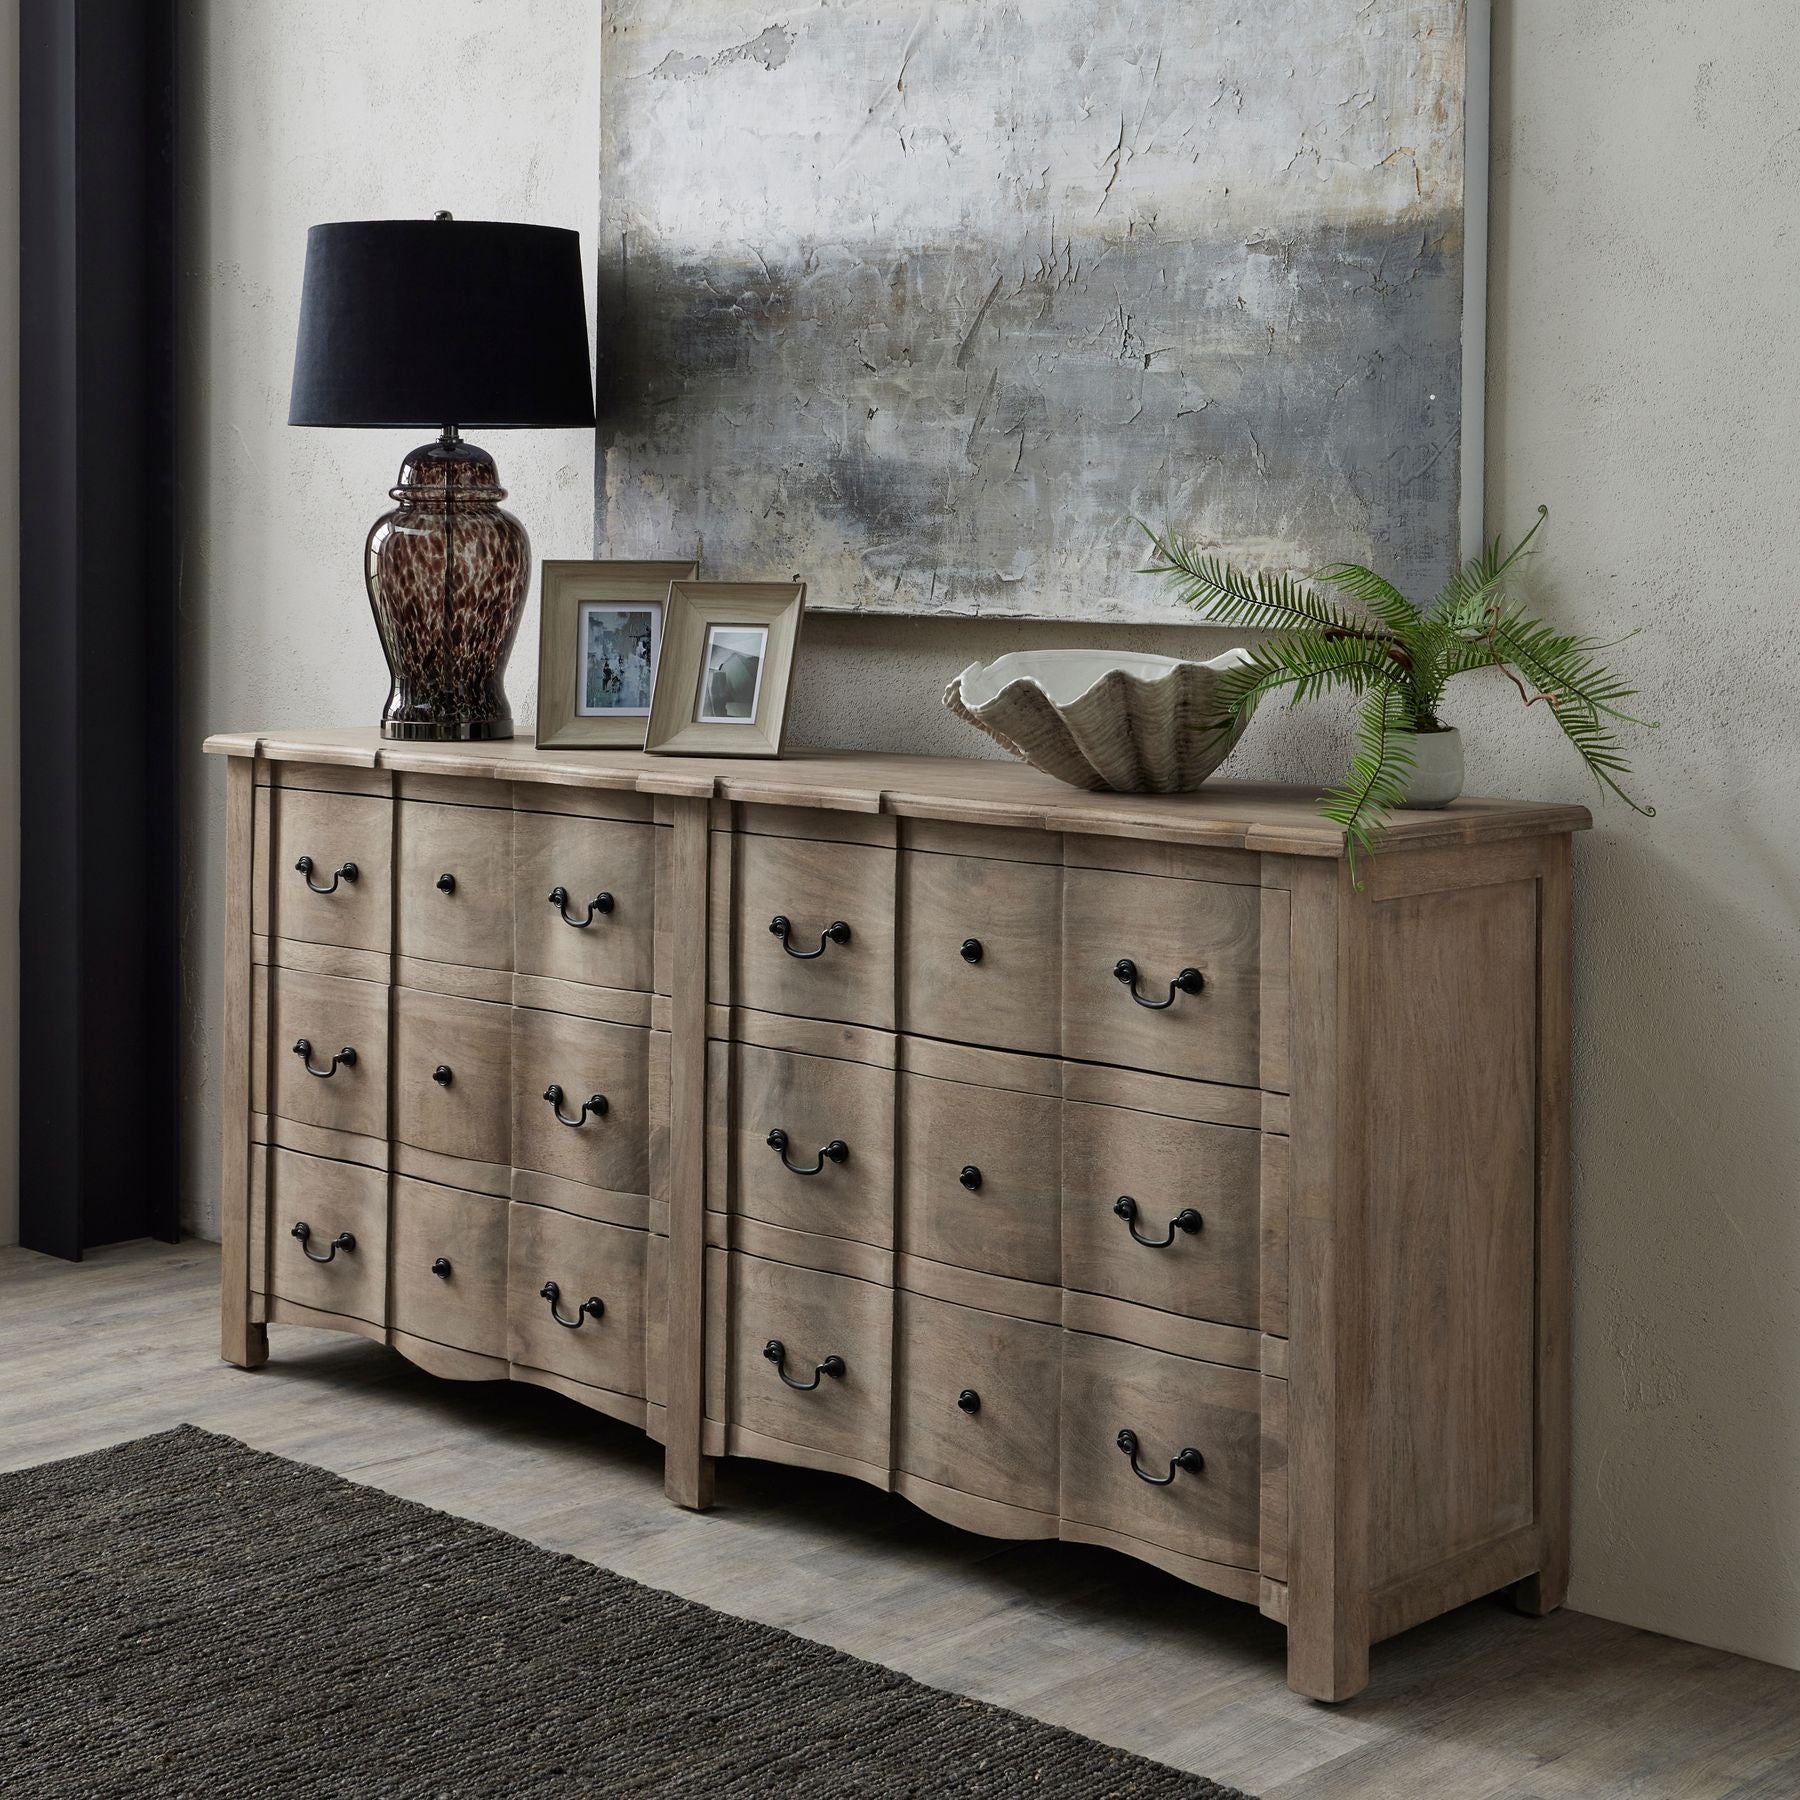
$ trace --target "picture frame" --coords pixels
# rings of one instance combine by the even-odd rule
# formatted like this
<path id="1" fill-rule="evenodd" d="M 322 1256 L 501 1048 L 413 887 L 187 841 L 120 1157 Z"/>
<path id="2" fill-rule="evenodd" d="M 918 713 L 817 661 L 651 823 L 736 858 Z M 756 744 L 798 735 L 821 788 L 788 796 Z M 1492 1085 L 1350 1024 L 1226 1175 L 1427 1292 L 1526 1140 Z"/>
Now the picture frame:
<path id="1" fill-rule="evenodd" d="M 806 592 L 805 582 L 707 582 L 676 580 L 670 585 L 663 625 L 662 651 L 644 746 L 652 754 L 780 757 L 782 751 Z"/>
<path id="2" fill-rule="evenodd" d="M 540 748 L 642 749 L 666 632 L 666 613 L 671 583 L 696 580 L 699 565 L 691 559 L 663 561 L 552 560 L 542 563 L 536 744 Z"/>

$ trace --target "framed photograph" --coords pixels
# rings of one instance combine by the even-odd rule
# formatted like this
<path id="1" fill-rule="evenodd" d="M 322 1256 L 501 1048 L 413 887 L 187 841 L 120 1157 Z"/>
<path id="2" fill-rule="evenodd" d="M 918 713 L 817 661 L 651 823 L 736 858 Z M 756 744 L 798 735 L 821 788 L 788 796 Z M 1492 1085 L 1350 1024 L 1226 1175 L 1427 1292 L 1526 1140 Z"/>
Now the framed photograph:
<path id="1" fill-rule="evenodd" d="M 664 618 L 661 656 L 644 747 L 652 753 L 775 757 L 781 754 L 805 595 L 805 583 L 708 583 L 679 579 L 670 584 Z"/>
<path id="2" fill-rule="evenodd" d="M 674 581 L 691 581 L 699 574 L 695 562 L 549 561 L 542 565 L 537 745 L 552 748 L 642 748 L 663 647 L 669 588 Z"/>

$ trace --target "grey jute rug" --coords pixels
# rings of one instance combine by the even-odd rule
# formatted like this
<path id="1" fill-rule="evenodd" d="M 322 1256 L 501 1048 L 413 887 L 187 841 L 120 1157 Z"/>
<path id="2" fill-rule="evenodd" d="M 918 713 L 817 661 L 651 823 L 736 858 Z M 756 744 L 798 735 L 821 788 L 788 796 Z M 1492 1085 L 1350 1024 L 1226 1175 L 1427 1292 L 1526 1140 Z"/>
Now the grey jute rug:
<path id="1" fill-rule="evenodd" d="M 1244 1800 L 1233 1791 L 1007 1711 L 938 1690 L 774 1628 L 739 1620 L 524 1541 L 188 1426 L 99 1452 L 0 1476 L 0 1791 L 9 1799 L 344 1796 L 348 1800 L 484 1796 L 935 1797 L 1053 1797 L 1057 1800 Z"/>

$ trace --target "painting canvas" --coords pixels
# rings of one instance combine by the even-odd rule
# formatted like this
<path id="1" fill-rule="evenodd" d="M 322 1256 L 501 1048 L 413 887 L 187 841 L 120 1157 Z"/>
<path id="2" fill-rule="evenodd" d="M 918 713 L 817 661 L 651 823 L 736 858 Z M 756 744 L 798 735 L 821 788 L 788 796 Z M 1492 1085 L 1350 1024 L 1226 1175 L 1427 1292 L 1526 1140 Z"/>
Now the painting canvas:
<path id="1" fill-rule="evenodd" d="M 1169 524 L 1249 565 L 1307 571 L 1347 557 L 1429 590 L 1455 565 L 1479 484 L 1479 428 L 1465 430 L 1464 383 L 1479 403 L 1479 283 L 1481 124 L 1465 107 L 1472 44 L 1485 44 L 1485 13 L 1455 0 L 1294 0 L 1279 7 L 1201 0 L 943 0 L 917 8 L 810 7 L 747 34 L 743 9 L 712 0 L 610 0 L 603 66 L 601 316 L 604 412 L 596 529 L 607 556 L 704 549 L 709 566 L 734 578 L 805 572 L 814 609 L 1095 620 L 1170 619 L 1167 592 L 1145 575 L 1134 517 Z"/>

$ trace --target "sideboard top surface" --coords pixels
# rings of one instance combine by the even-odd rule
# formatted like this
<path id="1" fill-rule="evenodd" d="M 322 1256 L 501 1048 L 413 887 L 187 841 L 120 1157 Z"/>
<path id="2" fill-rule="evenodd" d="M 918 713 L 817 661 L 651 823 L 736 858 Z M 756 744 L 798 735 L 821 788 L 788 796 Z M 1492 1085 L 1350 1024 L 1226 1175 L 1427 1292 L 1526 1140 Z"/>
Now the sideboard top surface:
<path id="1" fill-rule="evenodd" d="M 547 751 L 520 739 L 482 744 L 406 743 L 383 740 L 375 727 L 214 734 L 205 741 L 206 753 L 224 756 L 619 790 L 705 800 L 715 799 L 1217 846 L 1280 854 L 1338 858 L 1344 854 L 1341 832 L 1317 814 L 1317 793 L 1304 787 L 1219 780 L 1190 795 L 1124 794 L 1078 790 L 1017 762 L 848 751 L 802 751 L 777 760 L 654 757 L 639 751 Z M 1589 810 L 1573 804 L 1520 802 L 1466 796 L 1443 810 L 1397 812 L 1383 837 L 1384 849 L 1425 849 L 1576 831 L 1591 826 Z"/>

